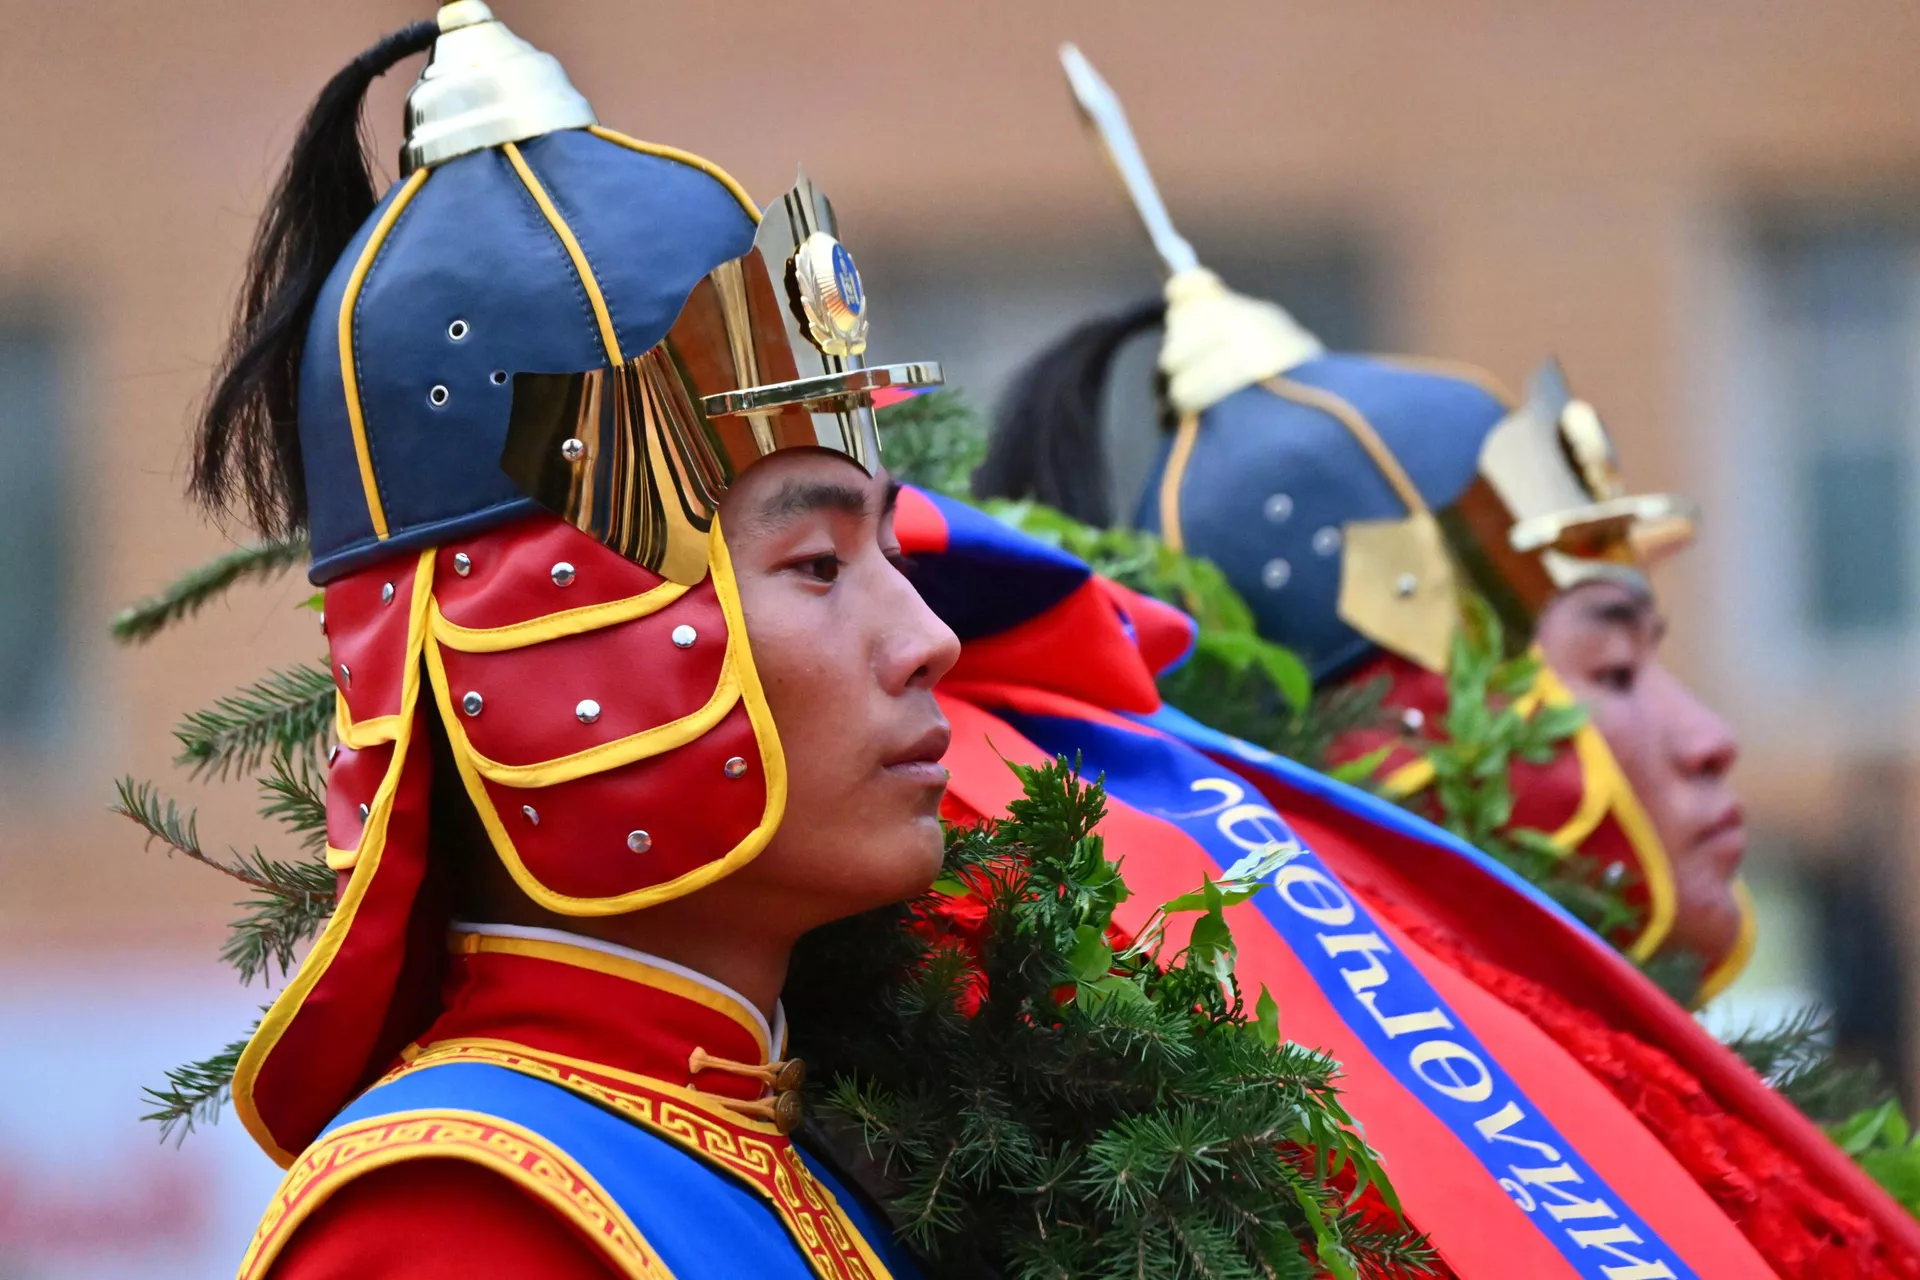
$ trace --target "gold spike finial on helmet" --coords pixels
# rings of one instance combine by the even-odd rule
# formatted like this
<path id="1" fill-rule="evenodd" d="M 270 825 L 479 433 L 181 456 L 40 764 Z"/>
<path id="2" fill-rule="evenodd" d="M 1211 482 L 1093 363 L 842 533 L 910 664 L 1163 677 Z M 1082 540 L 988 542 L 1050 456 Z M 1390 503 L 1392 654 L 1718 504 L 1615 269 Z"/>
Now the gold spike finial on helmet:
<path id="1" fill-rule="evenodd" d="M 1192 245 L 1176 231 L 1116 94 L 1075 45 L 1065 44 L 1059 54 L 1078 108 L 1128 193 L 1168 274 L 1166 332 L 1159 359 L 1160 370 L 1168 377 L 1168 399 L 1179 414 L 1199 413 L 1238 391 L 1275 376 L 1324 352 L 1321 343 L 1278 304 L 1246 297 L 1227 288 L 1217 275 L 1201 266 Z"/>
<path id="2" fill-rule="evenodd" d="M 496 145 L 522 141 L 562 129 L 581 128 L 598 123 L 589 102 L 572 85 L 558 60 L 513 34 L 482 0 L 455 0 L 440 7 L 436 20 L 440 30 L 429 64 L 406 98 L 406 139 L 400 156 L 403 174 Z"/>

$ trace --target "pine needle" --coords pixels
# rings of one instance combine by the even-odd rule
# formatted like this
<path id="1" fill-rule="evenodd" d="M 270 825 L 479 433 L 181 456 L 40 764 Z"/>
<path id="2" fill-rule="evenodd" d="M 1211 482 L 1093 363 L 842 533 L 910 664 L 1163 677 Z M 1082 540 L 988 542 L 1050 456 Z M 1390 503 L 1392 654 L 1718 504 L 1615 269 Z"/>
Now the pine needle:
<path id="1" fill-rule="evenodd" d="M 180 1142 L 199 1124 L 214 1125 L 230 1098 L 232 1081 L 239 1058 L 252 1034 L 251 1029 L 246 1037 L 232 1043 L 209 1058 L 168 1069 L 164 1087 L 143 1089 L 144 1099 L 156 1108 L 140 1119 L 160 1125 L 160 1141 Z"/>
<path id="2" fill-rule="evenodd" d="M 123 609 L 110 624 L 113 637 L 123 644 L 141 644 L 175 623 L 194 614 L 244 580 L 276 578 L 309 559 L 309 547 L 304 539 L 281 542 L 275 541 L 238 547 L 181 576 L 159 593 Z"/>
<path id="3" fill-rule="evenodd" d="M 188 768 L 193 778 L 254 772 L 271 753 L 290 758 L 318 759 L 332 733 L 336 703 L 336 689 L 330 669 L 325 663 L 313 663 L 273 672 L 245 688 L 221 698 L 210 708 L 189 714 L 174 731 L 182 749 L 175 762 Z"/>
<path id="4" fill-rule="evenodd" d="M 299 841 L 302 849 L 311 854 L 324 850 L 326 835 L 325 781 L 314 763 L 303 755 L 294 762 L 277 753 L 269 762 L 269 773 L 257 779 L 262 796 L 261 816 L 278 822 Z"/>
<path id="5" fill-rule="evenodd" d="M 109 809 L 126 817 L 146 831 L 149 846 L 156 841 L 247 886 L 255 895 L 240 904 L 247 913 L 233 923 L 221 958 L 237 969 L 244 984 L 290 970 L 299 948 L 312 938 L 332 913 L 335 903 L 335 875 L 318 856 L 294 863 L 274 859 L 256 848 L 248 852 L 231 851 L 231 859 L 218 858 L 202 849 L 197 830 L 197 815 L 162 797 L 152 784 L 124 777 L 117 782 L 118 799 Z"/>

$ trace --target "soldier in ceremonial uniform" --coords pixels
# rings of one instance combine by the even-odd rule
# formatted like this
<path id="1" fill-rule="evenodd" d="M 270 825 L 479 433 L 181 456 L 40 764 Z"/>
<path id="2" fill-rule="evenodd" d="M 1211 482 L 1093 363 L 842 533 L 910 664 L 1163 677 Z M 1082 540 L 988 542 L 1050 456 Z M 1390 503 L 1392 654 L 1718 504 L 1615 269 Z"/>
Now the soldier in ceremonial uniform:
<path id="1" fill-rule="evenodd" d="M 865 367 L 866 300 L 825 198 L 805 178 L 764 213 L 710 161 L 604 129 L 553 58 L 512 35 L 479 0 L 459 0 L 365 52 L 321 93 L 261 226 L 241 313 L 196 443 L 195 492 L 274 534 L 309 533 L 338 698 L 338 741 L 328 780 L 327 860 L 340 879 L 338 910 L 244 1049 L 231 1092 L 247 1131 L 288 1171 L 241 1265 L 242 1277 L 872 1277 L 910 1273 L 884 1225 L 792 1139 L 803 1067 L 789 1058 L 778 999 L 792 942 L 816 924 L 921 892 L 939 868 L 946 726 L 930 693 L 958 646 L 901 575 L 871 411 L 875 390 L 939 380 L 938 366 Z M 366 85 L 405 56 L 432 54 L 409 99 L 402 179 L 377 202 L 357 132 Z"/>
<path id="2" fill-rule="evenodd" d="M 955 726 L 951 803 L 990 813 L 997 795 L 978 742 L 1016 759 L 1067 752 L 1104 775 L 1114 811 L 1107 838 L 1137 882 L 1168 862 L 1225 868 L 1262 836 L 1299 840 L 1313 855 L 1240 910 L 1241 978 L 1273 986 L 1288 1036 L 1329 1049 L 1346 1067 L 1350 1106 L 1384 1156 L 1411 1216 L 1459 1276 L 1920 1275 L 1920 1230 L 1819 1132 L 1623 960 L 1675 949 L 1698 958 L 1703 996 L 1730 981 L 1751 942 L 1750 914 L 1735 879 L 1743 837 L 1727 778 L 1736 751 L 1730 733 L 1658 664 L 1659 623 L 1645 571 L 1692 531 L 1684 501 L 1624 491 L 1600 420 L 1550 364 L 1517 403 L 1481 372 L 1451 363 L 1331 354 L 1279 307 L 1230 292 L 1174 230 L 1110 90 L 1072 49 L 1062 51 L 1076 95 L 1133 195 L 1169 273 L 1165 304 L 1075 332 L 1019 380 L 978 481 L 988 493 L 1040 499 L 1092 519 L 1105 499 L 1098 402 L 1106 365 L 1129 333 L 1165 323 L 1160 365 L 1173 430 L 1141 501 L 1137 523 L 1220 565 L 1253 607 L 1263 634 L 1300 652 L 1321 684 L 1384 676 L 1408 739 L 1437 730 L 1447 705 L 1445 674 L 1465 589 L 1482 594 L 1516 637 L 1533 637 L 1549 659 L 1530 701 L 1591 704 L 1594 721 L 1549 762 L 1514 766 L 1515 819 L 1589 859 L 1603 883 L 1628 886 L 1638 923 L 1608 944 L 1480 850 L 1161 705 L 1151 680 L 1184 652 L 1166 609 L 1102 583 L 1105 605 L 1069 595 L 1009 628 L 942 609 L 966 643 L 941 697 Z M 1411 795 L 1433 779 L 1403 741 L 1387 764 L 1389 785 Z M 937 546 L 1004 546 L 947 509 Z M 1540 1232 L 1532 1238 L 1498 1207 L 1503 1198 Z M 917 514 L 903 524 L 909 551 L 922 552 Z M 1345 744 L 1357 755 L 1394 734 Z M 1520 1117 L 1552 1126 L 1523 1135 Z"/>
<path id="3" fill-rule="evenodd" d="M 1400 733 L 1356 732 L 1335 747 L 1340 758 L 1391 748 L 1381 771 L 1389 793 L 1408 797 L 1431 787 L 1432 771 L 1414 748 L 1439 730 L 1462 589 L 1492 604 L 1510 641 L 1535 642 L 1546 661 L 1529 704 L 1585 704 L 1592 717 L 1548 763 L 1514 762 L 1515 825 L 1549 833 L 1558 850 L 1580 854 L 1603 884 L 1623 887 L 1637 921 L 1615 939 L 1636 960 L 1675 951 L 1694 961 L 1698 1003 L 1726 987 L 1752 949 L 1752 909 L 1736 873 L 1746 844 L 1740 808 L 1728 781 L 1738 748 L 1730 729 L 1662 665 L 1657 650 L 1664 628 L 1647 571 L 1692 539 L 1695 510 L 1684 497 L 1627 491 L 1607 431 L 1591 405 L 1573 396 L 1557 362 L 1546 362 L 1518 401 L 1490 374 L 1458 361 L 1331 353 L 1277 305 L 1235 294 L 1193 256 L 1151 193 L 1146 205 L 1169 271 L 1165 303 L 1086 325 L 1029 364 L 1009 401 L 980 482 L 992 493 L 1033 497 L 1102 523 L 1105 498 L 1087 479 L 1105 468 L 1056 467 L 1068 439 L 1094 450 L 1107 365 L 1128 337 L 1162 325 L 1168 437 L 1140 495 L 1133 523 L 1217 564 L 1251 607 L 1262 635 L 1300 655 L 1319 687 L 1382 681 Z M 1077 52 L 1066 57 L 1086 111 L 1117 102 Z M 1122 166 L 1136 184 L 1149 181 L 1135 151 Z"/>

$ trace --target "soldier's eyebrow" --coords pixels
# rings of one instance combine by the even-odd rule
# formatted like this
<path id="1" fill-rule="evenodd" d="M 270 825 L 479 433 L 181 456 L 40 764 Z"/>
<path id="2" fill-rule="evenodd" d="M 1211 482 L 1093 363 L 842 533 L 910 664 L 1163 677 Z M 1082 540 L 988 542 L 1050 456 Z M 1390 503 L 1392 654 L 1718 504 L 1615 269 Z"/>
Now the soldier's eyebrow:
<path id="1" fill-rule="evenodd" d="M 1650 598 L 1640 595 L 1626 596 L 1612 596 L 1586 605 L 1584 612 L 1588 619 L 1603 626 L 1615 627 L 1632 632 L 1637 637 L 1645 635 L 1657 644 L 1665 635 L 1667 623 Z"/>
<path id="2" fill-rule="evenodd" d="M 749 522 L 762 528 L 777 526 L 799 517 L 823 510 L 859 517 L 873 515 L 870 491 L 857 485 L 833 481 L 791 480 L 784 483 L 752 510 L 748 517 Z M 885 496 L 879 514 L 882 518 L 893 508 L 899 485 L 893 483 Z"/>

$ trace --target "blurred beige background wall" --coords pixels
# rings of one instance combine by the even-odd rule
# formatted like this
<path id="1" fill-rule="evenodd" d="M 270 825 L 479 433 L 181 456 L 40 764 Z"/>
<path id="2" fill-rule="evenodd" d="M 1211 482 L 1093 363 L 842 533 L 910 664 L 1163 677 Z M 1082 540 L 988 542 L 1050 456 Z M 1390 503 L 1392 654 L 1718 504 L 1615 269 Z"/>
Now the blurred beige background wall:
<path id="1" fill-rule="evenodd" d="M 867 273 L 882 354 L 946 357 L 951 377 L 990 400 L 1018 357 L 1092 309 L 1150 293 L 1158 276 L 1115 186 L 1081 135 L 1053 59 L 1061 39 L 1078 41 L 1124 97 L 1174 213 L 1208 262 L 1296 307 L 1332 339 L 1475 360 L 1517 386 L 1540 358 L 1556 352 L 1617 434 L 1632 483 L 1695 492 L 1710 516 L 1703 545 L 1666 573 L 1674 659 L 1746 732 L 1744 783 L 1785 946 L 1821 947 L 1802 900 L 1824 879 L 1873 886 L 1896 924 L 1920 918 L 1920 880 L 1905 800 L 1920 739 L 1920 393 L 1920 75 L 1920 10 L 1904 0 L 1635 0 L 1217 3 L 895 0 L 891 4 L 496 0 L 519 33 L 560 55 L 607 124 L 714 157 L 762 198 L 785 187 L 798 160 L 831 191 Z M 130 652 L 103 639 L 114 609 L 226 544 L 179 499 L 188 420 L 220 341 L 254 220 L 309 98 L 353 53 L 432 6 L 368 1 L 0 2 L 0 925 L 0 961 L 34 973 L 84 954 L 201 958 L 216 945 L 234 893 L 208 872 L 167 862 L 104 810 L 116 774 L 166 775 L 176 718 L 266 667 L 313 655 L 321 642 L 297 581 L 239 593 L 204 620 Z M 211 844 L 264 839 L 245 789 L 181 787 Z M 389 160 L 411 64 L 376 89 L 369 114 Z"/>

